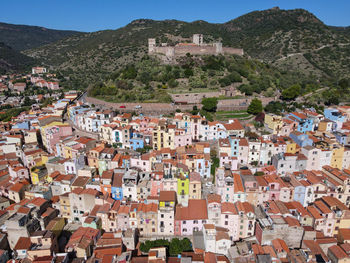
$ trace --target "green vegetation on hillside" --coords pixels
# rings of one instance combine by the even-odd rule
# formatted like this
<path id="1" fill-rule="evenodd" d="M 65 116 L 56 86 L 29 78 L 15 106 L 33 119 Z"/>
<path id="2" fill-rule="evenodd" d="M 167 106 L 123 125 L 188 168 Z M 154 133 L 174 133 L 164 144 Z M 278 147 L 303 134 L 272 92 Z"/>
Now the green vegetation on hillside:
<path id="1" fill-rule="evenodd" d="M 46 44 L 52 43 L 61 39 L 80 34 L 82 33 L 76 31 L 60 30 L 54 30 L 36 26 L 20 25 L 10 24 L 4 23 L 0 23 L 0 41 L 11 47 L 15 50 L 20 51 L 34 48 L 42 46 Z"/>
<path id="2" fill-rule="evenodd" d="M 156 38 L 158 42 L 166 42 L 172 45 L 181 42 L 191 42 L 192 33 L 203 33 L 205 42 L 212 42 L 221 40 L 224 46 L 237 47 L 243 48 L 246 54 L 254 59 L 258 59 L 273 64 L 284 71 L 299 71 L 308 77 L 321 82 L 342 78 L 349 74 L 349 48 L 350 34 L 348 28 L 340 28 L 328 26 L 323 23 L 312 14 L 302 9 L 288 10 L 274 9 L 252 12 L 222 24 L 211 24 L 204 21 L 197 21 L 190 23 L 174 20 L 156 21 L 144 19 L 136 20 L 124 27 L 116 30 L 107 30 L 91 33 L 74 35 L 51 44 L 27 51 L 26 54 L 39 59 L 48 65 L 52 66 L 63 76 L 69 76 L 62 83 L 67 88 L 75 88 L 86 89 L 89 85 L 105 80 L 111 72 L 119 70 L 125 66 L 139 61 L 145 56 L 148 38 Z M 244 72 L 238 72 L 241 76 L 234 72 L 218 80 L 220 85 L 225 86 L 234 81 L 245 81 Z M 269 80 L 264 78 L 258 78 L 255 83 L 250 79 L 251 86 L 243 86 L 244 92 L 250 94 L 261 86 L 265 87 Z M 185 73 L 187 78 L 197 74 L 188 68 Z M 203 84 L 203 79 L 199 78 L 192 84 L 197 87 Z M 176 87 L 176 82 L 168 83 Z M 266 90 L 267 93 L 272 94 L 272 90 Z M 217 70 L 214 63 L 212 70 Z"/>
<path id="3" fill-rule="evenodd" d="M 21 112 L 26 111 L 30 109 L 30 107 L 23 107 L 19 108 L 14 108 L 6 109 L 2 109 L 0 115 L 0 121 L 8 122 L 9 121 L 14 117 L 18 116 Z"/>
<path id="4" fill-rule="evenodd" d="M 0 74 L 4 74 L 8 72 L 17 71 L 23 71 L 28 70 L 31 66 L 35 65 L 35 59 L 34 59 L 23 54 L 0 42 Z"/>
<path id="5" fill-rule="evenodd" d="M 189 55 L 178 59 L 177 63 L 173 65 L 162 64 L 159 60 L 153 57 L 146 56 L 139 61 L 123 67 L 111 74 L 105 80 L 100 82 L 89 89 L 89 95 L 94 97 L 113 102 L 171 102 L 171 94 L 184 92 L 202 92 L 219 91 L 223 88 L 234 86 L 241 92 L 246 95 L 261 94 L 265 96 L 274 96 L 279 93 L 290 89 L 293 85 L 297 85 L 303 88 L 303 92 L 299 91 L 298 95 L 320 88 L 320 83 L 298 72 L 281 71 L 265 63 L 244 57 L 236 56 L 191 56 Z M 203 101 L 209 104 L 215 99 L 207 98 Z M 210 112 L 214 111 L 207 109 L 205 104 L 203 110 Z"/>

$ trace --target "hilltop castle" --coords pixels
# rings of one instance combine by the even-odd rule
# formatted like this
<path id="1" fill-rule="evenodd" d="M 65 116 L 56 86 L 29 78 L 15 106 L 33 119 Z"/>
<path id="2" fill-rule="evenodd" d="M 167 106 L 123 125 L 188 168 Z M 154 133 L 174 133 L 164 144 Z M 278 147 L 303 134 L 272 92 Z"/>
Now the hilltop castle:
<path id="1" fill-rule="evenodd" d="M 223 47 L 221 42 L 218 42 L 210 44 L 203 43 L 203 34 L 194 34 L 192 38 L 192 43 L 179 43 L 174 46 L 170 46 L 166 43 L 162 43 L 158 47 L 155 38 L 148 38 L 148 54 L 155 54 L 164 55 L 167 61 L 172 61 L 175 57 L 179 56 L 183 56 L 189 53 L 193 55 L 209 55 L 226 54 L 230 54 L 243 55 L 244 53 L 243 49 L 234 48 L 228 47 Z"/>

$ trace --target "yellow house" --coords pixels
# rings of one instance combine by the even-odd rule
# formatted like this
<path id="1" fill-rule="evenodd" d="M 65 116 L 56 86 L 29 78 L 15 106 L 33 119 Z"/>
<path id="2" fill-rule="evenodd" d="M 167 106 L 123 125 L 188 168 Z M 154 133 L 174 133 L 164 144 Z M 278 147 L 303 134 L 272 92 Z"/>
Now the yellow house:
<path id="1" fill-rule="evenodd" d="M 174 149 L 175 147 L 174 140 L 175 134 L 175 130 L 176 126 L 174 125 L 168 125 L 165 123 L 160 123 L 157 127 L 153 132 L 153 147 L 155 150 L 159 150 L 163 148 L 167 148 Z"/>
<path id="2" fill-rule="evenodd" d="M 71 219 L 71 212 L 70 205 L 70 201 L 68 193 L 67 193 L 60 195 L 60 214 L 61 214 L 63 218 L 65 218 L 69 220 Z"/>
<path id="3" fill-rule="evenodd" d="M 297 144 L 294 142 L 288 141 L 286 144 L 287 147 L 286 150 L 287 153 L 296 154 L 297 150 Z"/>
<path id="4" fill-rule="evenodd" d="M 283 126 L 283 120 L 282 116 L 275 115 L 271 114 L 265 114 L 265 117 L 264 122 L 267 124 L 268 128 L 272 130 L 273 132 L 273 134 L 277 134 L 279 131 Z"/>
<path id="5" fill-rule="evenodd" d="M 101 140 L 109 144 L 113 144 L 113 130 L 117 128 L 119 126 L 116 124 L 105 124 L 100 127 Z"/>
<path id="6" fill-rule="evenodd" d="M 344 152 L 344 147 L 340 147 L 336 148 L 336 147 L 332 149 L 332 153 L 331 164 L 330 166 L 334 168 L 342 169 L 343 160 Z"/>
<path id="7" fill-rule="evenodd" d="M 70 159 L 72 158 L 72 154 L 73 150 L 71 146 L 69 146 L 65 145 L 63 148 L 63 154 L 64 158 Z"/>
<path id="8" fill-rule="evenodd" d="M 30 173 L 31 179 L 32 184 L 36 184 L 43 183 L 47 181 L 48 174 L 47 170 L 45 166 L 37 166 L 32 168 Z"/>

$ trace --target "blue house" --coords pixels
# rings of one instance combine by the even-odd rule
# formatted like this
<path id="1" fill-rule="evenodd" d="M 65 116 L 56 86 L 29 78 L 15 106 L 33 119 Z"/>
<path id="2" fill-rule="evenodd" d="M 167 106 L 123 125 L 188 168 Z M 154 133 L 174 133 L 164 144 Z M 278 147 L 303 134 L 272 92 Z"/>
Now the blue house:
<path id="1" fill-rule="evenodd" d="M 289 133 L 289 137 L 297 144 L 301 147 L 307 146 L 311 146 L 313 145 L 313 141 L 309 136 L 309 135 L 296 131 Z"/>
<path id="2" fill-rule="evenodd" d="M 294 193 L 293 200 L 298 202 L 302 204 L 303 206 L 304 204 L 306 191 L 306 187 L 302 185 L 298 185 L 294 187 Z"/>
<path id="3" fill-rule="evenodd" d="M 331 108 L 327 108 L 325 109 L 324 110 L 324 114 L 325 118 L 326 118 L 336 123 L 334 125 L 333 127 L 333 130 L 337 130 L 341 129 L 343 124 L 346 120 L 346 116 L 337 109 Z"/>
<path id="4" fill-rule="evenodd" d="M 84 107 L 80 106 L 76 106 L 74 107 L 69 107 L 67 111 L 68 111 L 68 115 L 72 122 L 76 124 L 75 121 L 76 123 L 76 116 L 79 115 L 83 114 L 83 113 L 88 111 L 91 109 Z"/>
<path id="5" fill-rule="evenodd" d="M 302 132 L 300 133 L 305 133 L 309 131 L 313 131 L 314 123 L 313 125 L 314 119 L 309 117 L 303 113 L 299 112 L 292 112 L 285 117 L 293 121 L 297 121 L 298 123 L 297 131 Z"/>
<path id="6" fill-rule="evenodd" d="M 136 150 L 140 148 L 143 148 L 144 146 L 144 144 L 143 135 L 138 133 L 134 133 L 132 138 L 128 141 L 130 141 L 130 148 L 134 150 Z"/>
<path id="7" fill-rule="evenodd" d="M 229 138 L 231 149 L 231 156 L 234 157 L 238 157 L 239 153 L 239 140 L 241 139 L 233 137 L 230 136 Z"/>
<path id="8" fill-rule="evenodd" d="M 24 122 L 19 122 L 17 123 L 13 126 L 11 127 L 14 129 L 29 130 L 30 128 L 30 122 L 28 121 L 22 121 Z"/>
<path id="9" fill-rule="evenodd" d="M 118 200 L 122 200 L 123 198 L 123 190 L 122 185 L 123 175 L 119 174 L 114 174 L 113 179 L 112 185 L 111 188 L 111 195 L 113 199 Z"/>
<path id="10" fill-rule="evenodd" d="M 343 145 L 347 145 L 349 140 L 348 137 L 348 135 L 340 132 L 336 132 L 332 133 L 334 134 L 336 139 L 339 143 Z"/>

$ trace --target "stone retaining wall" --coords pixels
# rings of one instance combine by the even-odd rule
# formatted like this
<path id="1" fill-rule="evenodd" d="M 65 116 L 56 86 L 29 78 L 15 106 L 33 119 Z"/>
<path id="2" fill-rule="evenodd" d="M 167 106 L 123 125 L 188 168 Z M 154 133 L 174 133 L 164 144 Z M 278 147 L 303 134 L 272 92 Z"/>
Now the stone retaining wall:
<path id="1" fill-rule="evenodd" d="M 179 109 L 182 111 L 192 110 L 194 105 L 199 109 L 203 106 L 199 103 L 195 104 L 189 104 L 177 105 L 169 103 L 116 103 L 108 102 L 95 98 L 86 96 L 86 101 L 91 104 L 95 104 L 97 106 L 120 111 L 121 112 L 133 112 L 154 115 L 167 114 L 172 113 Z M 253 98 L 252 97 L 248 97 L 243 99 L 235 99 L 219 100 L 217 108 L 218 111 L 246 110 L 250 103 Z M 267 105 L 270 101 L 274 101 L 276 98 L 259 98 L 262 102 L 263 106 Z M 139 109 L 135 109 L 135 106 L 139 106 L 143 107 Z M 120 108 L 121 106 L 126 108 Z"/>

